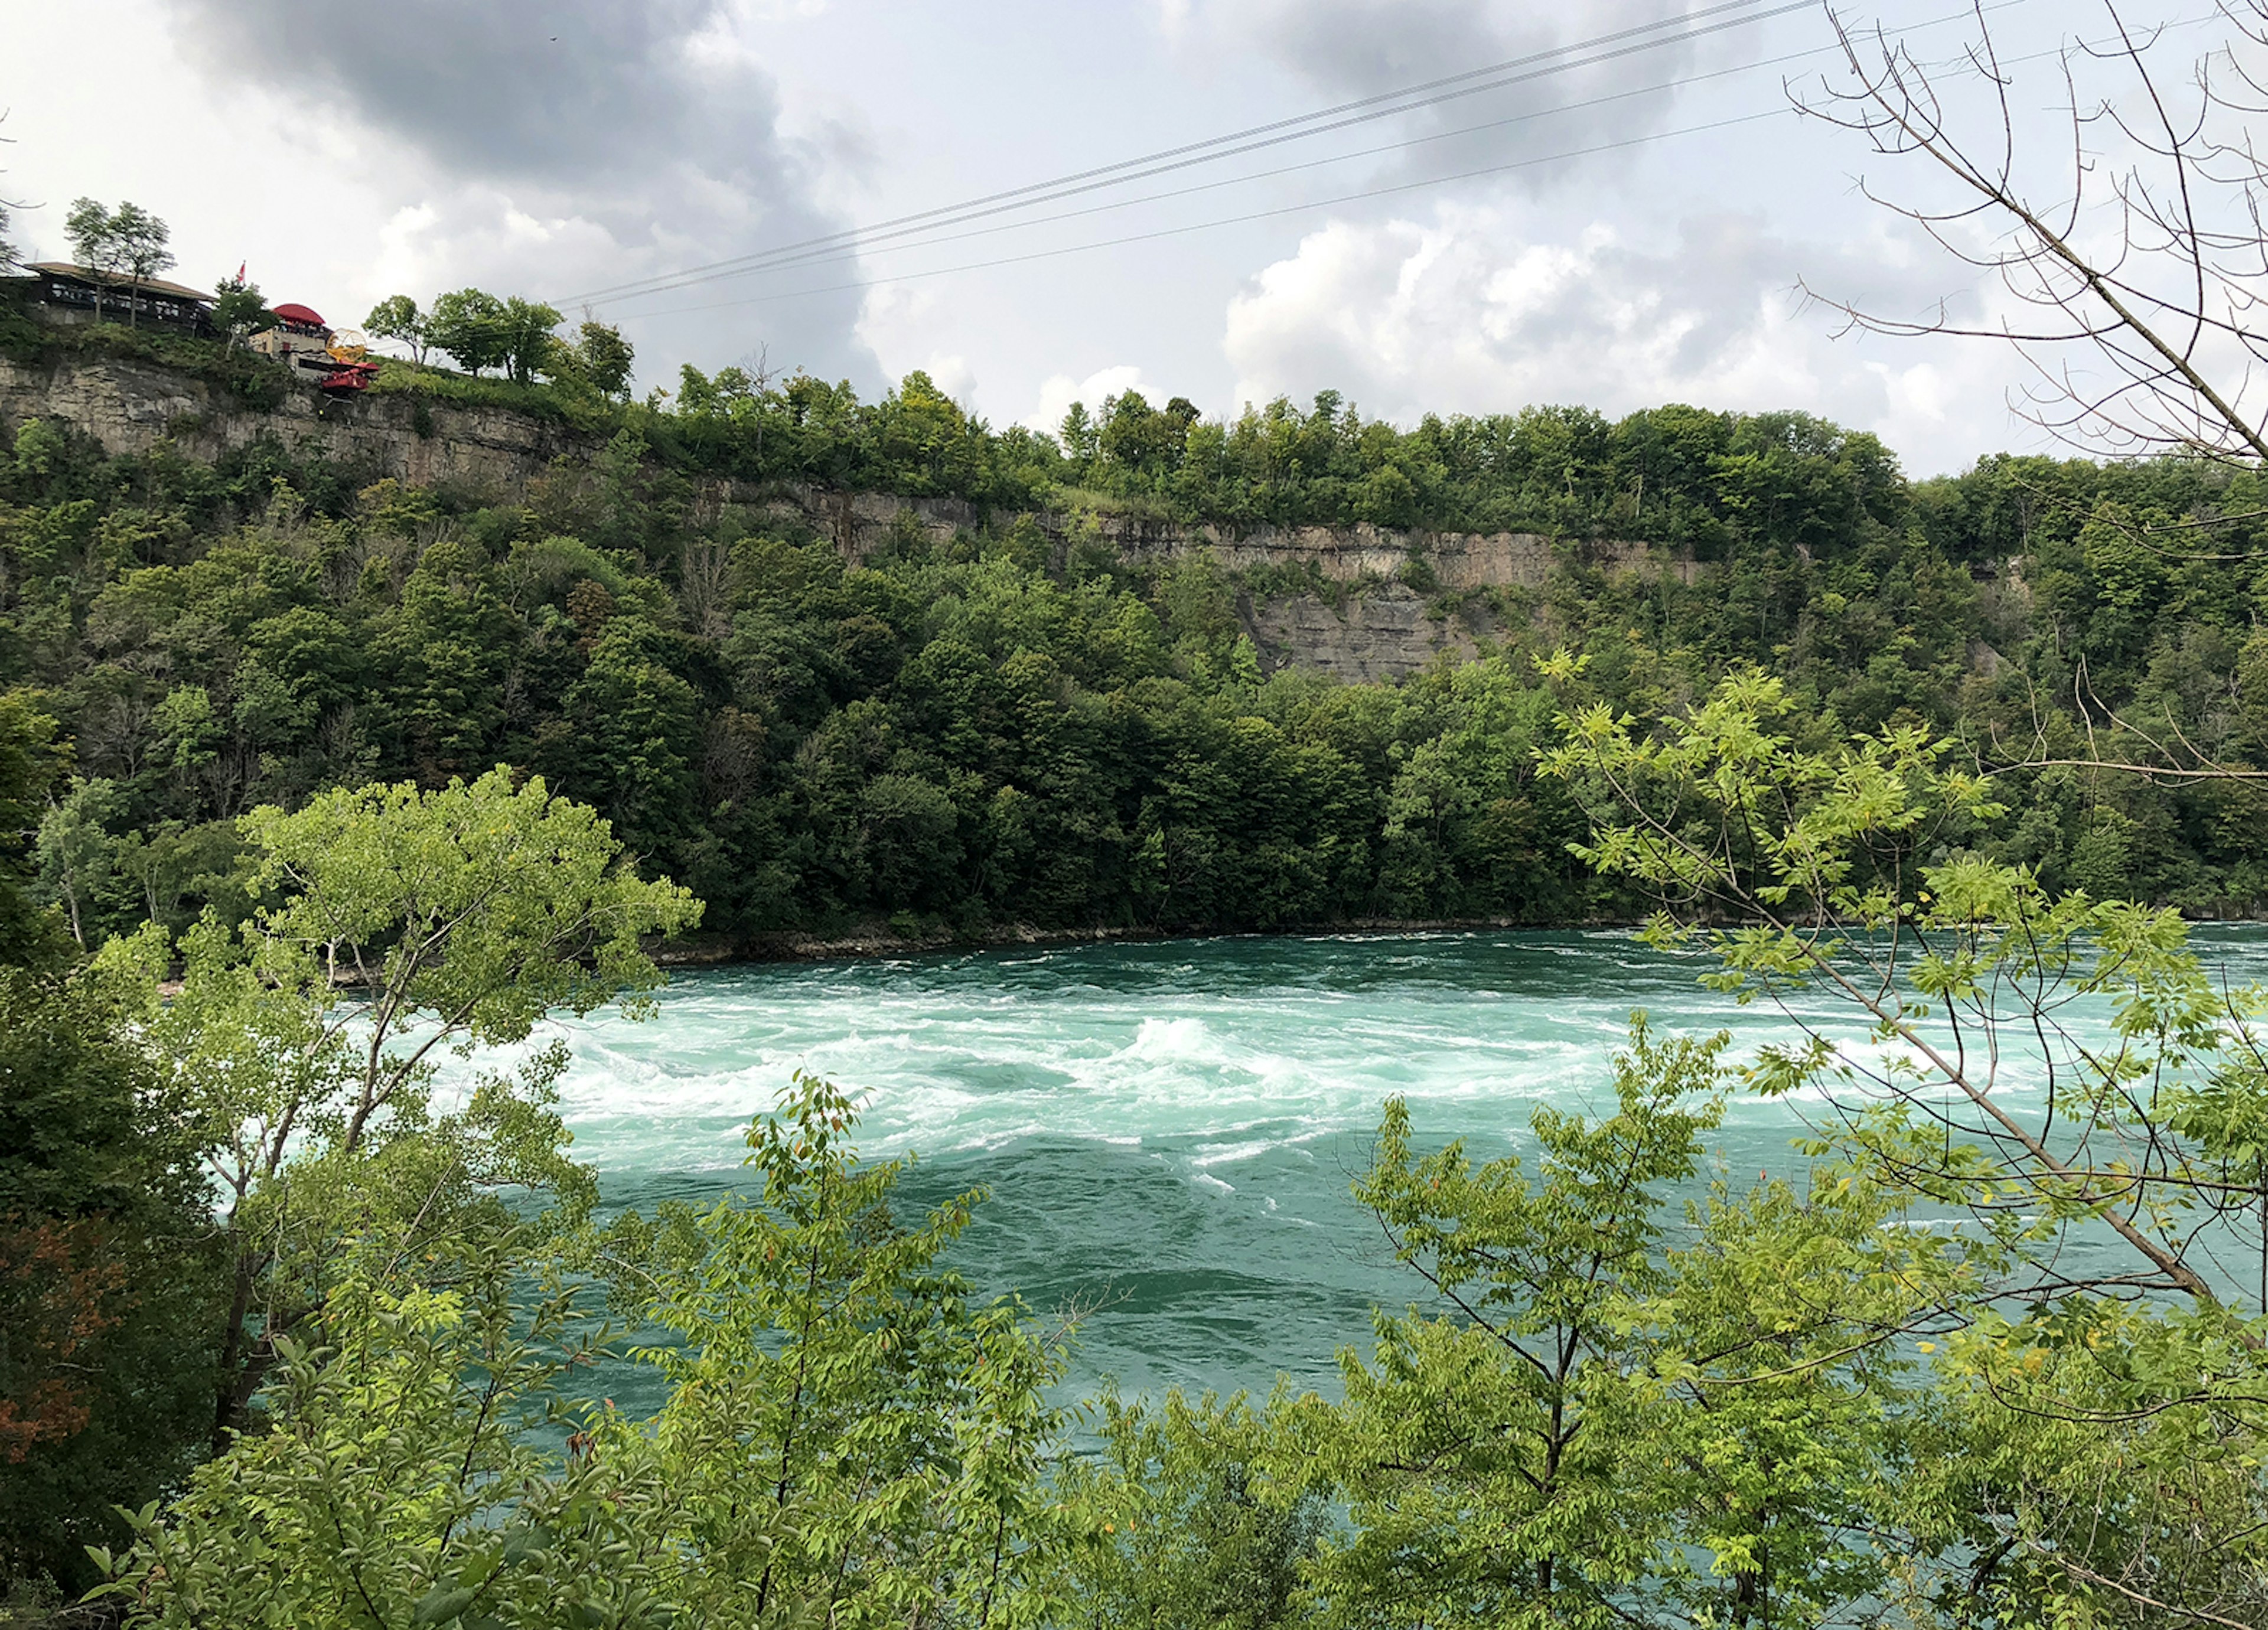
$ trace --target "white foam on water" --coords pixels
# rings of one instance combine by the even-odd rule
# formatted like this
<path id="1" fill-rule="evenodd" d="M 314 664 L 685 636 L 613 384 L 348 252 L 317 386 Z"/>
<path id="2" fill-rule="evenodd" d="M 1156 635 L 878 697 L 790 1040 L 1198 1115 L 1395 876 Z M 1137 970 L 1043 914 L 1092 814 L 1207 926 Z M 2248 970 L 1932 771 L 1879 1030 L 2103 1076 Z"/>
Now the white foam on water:
<path id="1" fill-rule="evenodd" d="M 1787 1034 L 1787 1016 L 1768 1003 L 1746 1008 L 1692 982 L 1708 959 L 1646 953 L 1624 932 L 1542 936 L 1452 934 L 1206 941 L 1182 948 L 1073 948 L 923 963 L 728 970 L 680 977 L 644 1025 L 606 1013 L 553 1023 L 525 1047 L 492 1051 L 476 1063 L 503 1068 L 555 1035 L 573 1049 L 560 1101 L 581 1154 L 611 1175 L 711 1172 L 737 1165 L 749 1117 L 769 1112 L 798 1069 L 830 1079 L 863 1103 L 860 1145 L 867 1153 L 949 1154 L 1057 1138 L 1122 1149 L 1169 1149 L 1197 1176 L 1337 1134 L 1369 1132 L 1388 1096 L 1405 1098 L 1424 1139 L 1521 1137 L 1535 1106 L 1611 1112 L 1612 1064 L 1633 1007 L 1645 1007 L 1660 1034 L 1734 1031 L 1735 1060 Z M 1777 1104 L 1734 1094 L 1727 1106 L 1733 1123 L 1796 1132 L 1835 1095 L 1822 1085 Z M 1841 1009 L 1806 1010 L 1851 1063 L 1874 1069 L 1895 1056 Z M 2038 1060 L 2003 1059 L 1999 1092 L 2027 1103 L 2045 1086 Z M 2268 943 L 2231 940 L 2207 951 L 2257 964 Z"/>
<path id="2" fill-rule="evenodd" d="M 1118 1056 L 1126 1059 L 1208 1062 L 1225 1061 L 1226 1054 L 1202 1021 L 1192 1018 L 1162 1019 L 1146 1018 L 1141 1021 L 1133 1043 Z"/>
<path id="3" fill-rule="evenodd" d="M 1218 1147 L 1210 1147 L 1192 1156 L 1193 1164 L 1201 1169 L 1247 1161 L 1274 1151 L 1283 1147 L 1283 1140 L 1263 1139 L 1245 1141 Z"/>

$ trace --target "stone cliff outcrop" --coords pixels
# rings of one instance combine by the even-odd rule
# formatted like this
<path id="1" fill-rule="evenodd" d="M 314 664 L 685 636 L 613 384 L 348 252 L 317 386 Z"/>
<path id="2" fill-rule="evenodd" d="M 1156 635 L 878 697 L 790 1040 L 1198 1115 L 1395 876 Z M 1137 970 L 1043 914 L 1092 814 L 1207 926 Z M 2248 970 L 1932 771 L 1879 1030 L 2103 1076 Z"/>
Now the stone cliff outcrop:
<path id="1" fill-rule="evenodd" d="M 571 430 L 508 410 L 460 406 L 396 395 L 328 397 L 305 383 L 289 383 L 279 406 L 265 412 L 247 407 L 211 383 L 138 358 L 68 355 L 52 365 L 32 366 L 0 360 L 0 422 L 11 426 L 36 417 L 61 419 L 88 433 L 113 454 L 142 453 L 169 440 L 188 457 L 206 461 L 269 437 L 418 485 L 450 484 L 512 496 L 558 456 L 590 456 L 597 444 Z"/>
<path id="2" fill-rule="evenodd" d="M 1297 664 L 1363 681 L 1403 678 L 1447 650 L 1470 651 L 1498 627 L 1471 591 L 1540 589 L 1560 562 L 1693 581 L 1704 568 L 1640 542 L 1557 544 L 1539 535 L 1321 527 L 1195 527 L 1125 513 L 1041 513 L 1032 518 L 1057 549 L 1091 542 L 1141 562 L 1208 553 L 1226 571 L 1279 585 L 1320 580 L 1329 592 L 1283 588 L 1238 596 L 1241 619 L 1270 667 Z M 0 364 L 0 429 L 38 417 L 69 422 L 114 454 L 141 453 L 168 441 L 191 459 L 210 460 L 266 438 L 416 485 L 450 485 L 509 502 L 563 460 L 580 463 L 600 450 L 599 439 L 526 414 L 393 393 L 332 397 L 294 382 L 274 409 L 254 410 L 206 381 L 138 358 L 70 354 L 48 365 Z M 720 478 L 703 484 L 700 507 L 740 504 L 832 540 L 848 558 L 861 559 L 918 535 L 938 544 L 1001 519 L 964 501 L 830 490 L 774 483 L 755 490 Z"/>

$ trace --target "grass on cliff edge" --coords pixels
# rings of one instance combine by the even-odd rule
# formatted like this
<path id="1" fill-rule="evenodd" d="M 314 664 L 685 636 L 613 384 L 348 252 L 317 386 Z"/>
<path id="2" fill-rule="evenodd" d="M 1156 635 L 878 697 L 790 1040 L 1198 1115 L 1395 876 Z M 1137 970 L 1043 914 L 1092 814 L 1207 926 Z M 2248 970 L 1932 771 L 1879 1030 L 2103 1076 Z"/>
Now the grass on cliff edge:
<path id="1" fill-rule="evenodd" d="M 592 390 L 545 382 L 521 383 L 503 378 L 475 377 L 394 358 L 382 358 L 380 368 L 370 388 L 376 395 L 409 396 L 460 407 L 493 409 L 561 424 L 591 435 L 609 436 L 630 424 L 634 415 L 650 417 L 650 410 L 609 401 Z"/>

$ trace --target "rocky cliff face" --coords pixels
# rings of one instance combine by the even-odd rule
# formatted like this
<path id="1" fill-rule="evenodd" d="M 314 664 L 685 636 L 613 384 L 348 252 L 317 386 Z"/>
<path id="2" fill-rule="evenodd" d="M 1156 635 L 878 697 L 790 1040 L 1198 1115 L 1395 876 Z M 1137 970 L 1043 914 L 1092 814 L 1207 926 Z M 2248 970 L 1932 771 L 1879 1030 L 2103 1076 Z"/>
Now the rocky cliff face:
<path id="1" fill-rule="evenodd" d="M 1553 543 L 1539 535 L 1381 528 L 1365 523 L 1344 527 L 1262 526 L 1234 532 L 1210 524 L 1189 527 L 1123 514 L 1042 514 L 1035 518 L 1051 540 L 1062 545 L 1084 531 L 1130 559 L 1164 558 L 1201 550 L 1211 554 L 1231 572 L 1270 568 L 1351 584 L 1395 577 L 1413 559 L 1423 560 L 1442 590 L 1543 586 L 1554 563 Z M 832 538 L 849 557 L 861 557 L 890 546 L 910 526 L 938 543 L 986 521 L 977 507 L 963 501 L 796 490 L 758 496 L 734 493 L 727 482 L 714 496 L 791 513 Z M 1604 542 L 1574 546 L 1582 562 L 1610 571 L 1671 572 L 1691 583 L 1701 571 L 1696 562 L 1666 558 L 1642 542 Z"/>
<path id="2" fill-rule="evenodd" d="M 1473 590 L 1541 589 L 1561 560 L 1615 573 L 1670 574 L 1691 584 L 1705 568 L 1643 543 L 1615 541 L 1557 545 L 1539 535 L 1350 527 L 1263 526 L 1234 533 L 1210 524 L 1188 527 L 1121 514 L 1042 513 L 1032 517 L 1057 550 L 1089 540 L 1134 560 L 1163 560 L 1203 552 L 1232 573 L 1263 573 L 1278 581 L 1321 578 L 1335 593 L 1289 591 L 1238 596 L 1239 616 L 1269 669 L 1287 665 L 1317 668 L 1352 681 L 1393 681 L 1418 671 L 1447 650 L 1473 653 L 1480 638 L 1501 633 L 1490 608 L 1469 596 Z M 830 538 L 849 559 L 893 549 L 911 531 L 939 545 L 988 520 L 966 501 L 799 489 L 740 495 L 724 483 L 709 494 L 711 502 L 741 502 Z M 1421 565 L 1434 586 L 1425 594 L 1408 585 L 1412 564 Z"/>
<path id="3" fill-rule="evenodd" d="M 250 409 L 205 381 L 136 358 L 68 357 L 48 367 L 29 367 L 0 360 L 0 422 L 11 426 L 34 417 L 61 418 L 89 434 L 114 454 L 140 453 L 169 439 L 188 457 L 206 461 L 267 437 L 419 485 L 460 484 L 480 490 L 513 495 L 557 455 L 586 456 L 596 449 L 587 437 L 509 411 L 430 403 L 421 419 L 418 400 L 399 395 L 327 396 L 311 387 L 291 382 L 281 404 L 270 412 Z"/>
<path id="4" fill-rule="evenodd" d="M 1537 535 L 1326 527 L 1194 527 L 1123 514 L 1040 514 L 1033 518 L 1057 549 L 1088 541 L 1140 561 L 1209 553 L 1227 572 L 1345 586 L 1331 593 L 1292 592 L 1240 595 L 1239 614 L 1268 666 L 1309 666 L 1356 680 L 1393 680 L 1416 671 L 1445 650 L 1472 651 L 1477 637 L 1497 632 L 1488 613 L 1469 601 L 1453 612 L 1444 603 L 1475 590 L 1541 588 L 1563 548 L 1591 567 L 1694 580 L 1703 568 L 1637 542 L 1557 545 Z M 449 485 L 510 502 L 557 460 L 586 461 L 600 449 L 593 438 L 522 414 L 386 394 L 334 398 L 294 381 L 275 410 L 254 411 L 204 381 L 136 358 L 70 357 L 38 368 L 0 361 L 0 429 L 35 418 L 58 418 L 85 431 L 114 454 L 141 453 L 169 441 L 191 459 L 210 460 L 266 437 L 416 485 Z M 848 558 L 861 559 L 917 535 L 939 544 L 993 520 L 966 502 L 772 485 L 755 491 L 723 480 L 707 483 L 698 498 L 703 509 L 740 503 L 831 539 Z M 1407 586 L 1406 577 L 1427 575 L 1436 587 L 1429 595 Z"/>

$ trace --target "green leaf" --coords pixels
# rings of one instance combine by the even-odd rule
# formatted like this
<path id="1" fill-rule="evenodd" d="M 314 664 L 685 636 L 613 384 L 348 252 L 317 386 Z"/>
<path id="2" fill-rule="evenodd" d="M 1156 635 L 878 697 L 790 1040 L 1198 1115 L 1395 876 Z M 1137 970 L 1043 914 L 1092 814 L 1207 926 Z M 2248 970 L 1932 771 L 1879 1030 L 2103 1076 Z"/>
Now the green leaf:
<path id="1" fill-rule="evenodd" d="M 459 1618 L 475 1599 L 476 1592 L 469 1588 L 437 1586 L 416 1604 L 411 1623 L 417 1625 L 438 1625 Z"/>

